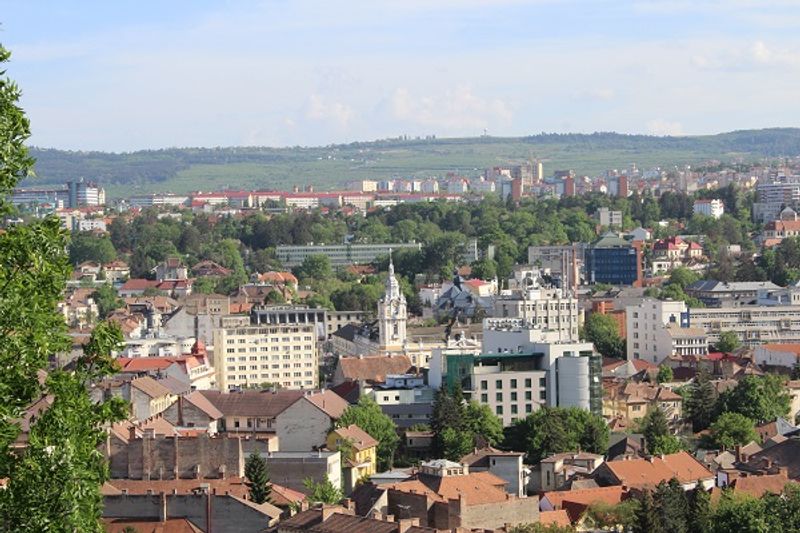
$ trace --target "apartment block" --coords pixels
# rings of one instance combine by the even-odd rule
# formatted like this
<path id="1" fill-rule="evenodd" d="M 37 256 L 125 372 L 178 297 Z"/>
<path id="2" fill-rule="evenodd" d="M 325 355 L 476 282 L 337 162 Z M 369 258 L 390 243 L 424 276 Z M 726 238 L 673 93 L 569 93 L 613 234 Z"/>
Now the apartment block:
<path id="1" fill-rule="evenodd" d="M 222 391 L 251 386 L 267 382 L 291 389 L 312 389 L 317 386 L 319 377 L 319 361 L 317 339 L 317 326 L 313 323 L 288 322 L 286 323 L 256 324 L 227 328 L 214 329 L 214 340 L 218 387 Z"/>

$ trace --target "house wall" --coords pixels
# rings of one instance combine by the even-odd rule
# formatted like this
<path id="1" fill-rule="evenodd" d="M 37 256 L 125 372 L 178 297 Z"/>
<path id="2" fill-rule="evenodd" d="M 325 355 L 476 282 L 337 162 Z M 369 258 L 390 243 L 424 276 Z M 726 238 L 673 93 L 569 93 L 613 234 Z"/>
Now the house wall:
<path id="1" fill-rule="evenodd" d="M 325 445 L 327 435 L 333 424 L 331 418 L 305 398 L 301 398 L 282 412 L 276 417 L 274 427 L 281 444 L 281 451 L 310 451 Z"/>
<path id="2" fill-rule="evenodd" d="M 206 429 L 212 435 L 217 432 L 217 425 L 216 421 L 211 419 L 207 414 L 190 403 L 180 398 L 172 404 L 164 411 L 163 415 L 166 420 L 176 426 L 183 427 L 195 427 L 201 429 Z"/>
<path id="3" fill-rule="evenodd" d="M 495 529 L 502 527 L 506 524 L 517 525 L 525 523 L 535 523 L 539 521 L 538 503 L 536 498 L 510 498 L 504 502 L 487 504 L 467 505 L 465 499 L 449 501 L 450 525 L 444 526 L 437 524 L 433 527 L 455 527 Z"/>
<path id="4" fill-rule="evenodd" d="M 267 463 L 270 475 L 270 480 L 274 483 L 302 492 L 308 492 L 303 483 L 305 479 L 310 478 L 317 482 L 322 482 L 326 475 L 333 485 L 338 487 L 342 486 L 340 454 L 325 454 L 320 457 L 315 457 L 311 454 L 295 457 L 278 457 L 274 455 L 262 454 Z"/>
<path id="5" fill-rule="evenodd" d="M 270 517 L 231 496 L 223 495 L 192 494 L 164 495 L 166 505 L 161 495 L 112 495 L 104 497 L 103 518 L 128 518 L 159 519 L 166 508 L 166 518 L 185 518 L 206 532 L 212 530 L 216 533 L 237 533 L 243 531 L 259 531 L 277 522 L 277 517 Z M 210 506 L 211 523 L 209 528 L 207 511 Z"/>

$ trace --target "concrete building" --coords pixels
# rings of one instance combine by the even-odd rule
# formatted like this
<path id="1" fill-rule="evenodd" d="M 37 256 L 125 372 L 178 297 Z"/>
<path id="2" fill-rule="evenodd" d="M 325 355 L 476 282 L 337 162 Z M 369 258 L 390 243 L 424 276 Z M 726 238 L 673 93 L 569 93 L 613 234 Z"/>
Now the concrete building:
<path id="1" fill-rule="evenodd" d="M 781 212 L 785 207 L 796 208 L 800 202 L 800 177 L 792 176 L 788 177 L 784 176 L 775 181 L 771 180 L 759 181 L 756 188 L 758 201 L 753 204 L 753 217 L 756 222 L 767 222 L 778 219 Z"/>
<path id="2" fill-rule="evenodd" d="M 769 281 L 737 282 L 724 282 L 713 280 L 700 280 L 688 286 L 685 290 L 686 294 L 698 299 L 707 307 L 733 307 L 741 305 L 751 305 L 757 301 L 759 294 L 765 291 L 779 291 L 783 289 Z"/>
<path id="3" fill-rule="evenodd" d="M 313 255 L 324 255 L 328 257 L 332 266 L 339 267 L 354 264 L 368 264 L 383 256 L 388 256 L 391 250 L 397 250 L 406 248 L 420 250 L 422 245 L 418 243 L 391 243 L 389 244 L 353 244 L 331 245 L 280 245 L 276 247 L 276 255 L 285 267 L 293 267 L 301 265 L 306 257 Z"/>
<path id="4" fill-rule="evenodd" d="M 249 326 L 223 327 L 214 330 L 214 351 L 217 362 L 217 386 L 223 391 L 265 383 L 275 383 L 285 388 L 302 389 L 311 389 L 317 386 L 319 378 L 318 338 L 324 334 L 324 311 L 305 308 L 294 308 L 286 306 L 256 308 L 251 315 Z"/>
<path id="5" fill-rule="evenodd" d="M 410 480 L 388 485 L 388 512 L 394 516 L 419 518 L 420 525 L 449 530 L 457 527 L 494 529 L 504 526 L 538 522 L 538 507 L 526 498 L 519 498 L 506 492 L 506 481 L 490 472 L 479 472 L 471 473 L 468 466 L 444 460 L 436 460 L 422 464 L 418 473 Z"/>
<path id="6" fill-rule="evenodd" d="M 645 299 L 639 305 L 626 306 L 627 360 L 643 359 L 657 363 L 672 354 L 672 343 L 666 344 L 665 339 L 670 338 L 665 331 L 669 325 L 684 329 L 689 327 L 688 311 L 684 301 L 665 301 L 650 299 Z"/>
<path id="7" fill-rule="evenodd" d="M 586 270 L 589 283 L 604 283 L 614 285 L 631 285 L 635 287 L 640 287 L 643 279 L 642 264 L 642 246 L 640 241 L 628 241 L 615 234 L 608 232 L 586 250 Z"/>
<path id="8" fill-rule="evenodd" d="M 711 217 L 718 220 L 724 213 L 724 205 L 721 199 L 697 199 L 693 205 L 693 213 L 696 214 Z"/>
<path id="9" fill-rule="evenodd" d="M 381 408 L 384 414 L 390 417 L 399 428 L 409 428 L 419 424 L 430 425 L 434 396 L 434 390 L 423 383 L 424 379 L 421 375 L 407 374 L 405 375 L 387 375 L 385 384 L 376 386 L 369 394 Z"/>
<path id="10" fill-rule="evenodd" d="M 530 471 L 523 463 L 524 453 L 504 451 L 487 446 L 483 448 L 477 449 L 458 460 L 460 464 L 469 466 L 469 472 L 490 472 L 507 482 L 506 491 L 519 497 L 525 497 Z"/>
<path id="11" fill-rule="evenodd" d="M 432 360 L 428 383 L 435 388 L 459 384 L 469 398 L 490 407 L 495 414 L 501 418 L 506 426 L 544 406 L 579 407 L 600 414 L 602 408 L 601 359 L 589 342 L 560 342 L 555 338 L 542 338 L 540 333 L 532 334 L 532 329 L 519 323 L 508 327 L 493 325 L 487 318 L 482 353 L 436 351 Z M 512 323 L 517 319 L 508 319 Z"/>
<path id="12" fill-rule="evenodd" d="M 595 215 L 599 225 L 604 227 L 608 227 L 612 226 L 621 227 L 623 223 L 623 218 L 622 211 L 611 210 L 606 207 L 600 207 Z"/>
<path id="13" fill-rule="evenodd" d="M 576 340 L 578 336 L 578 330 L 581 323 L 577 298 L 567 295 L 565 290 L 558 288 L 548 288 L 536 285 L 532 280 L 529 288 L 516 291 L 504 291 L 495 300 L 494 315 L 497 319 L 514 318 L 519 319 L 532 331 L 537 330 L 558 333 L 558 338 L 564 340 Z"/>

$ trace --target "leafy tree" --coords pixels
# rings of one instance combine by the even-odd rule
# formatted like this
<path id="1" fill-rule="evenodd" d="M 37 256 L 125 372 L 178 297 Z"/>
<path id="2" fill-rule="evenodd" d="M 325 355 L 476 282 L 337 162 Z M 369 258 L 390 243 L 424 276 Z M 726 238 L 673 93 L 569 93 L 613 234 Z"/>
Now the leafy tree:
<path id="1" fill-rule="evenodd" d="M 104 319 L 115 310 L 124 306 L 124 302 L 118 295 L 116 289 L 110 285 L 101 285 L 91 295 L 98 307 L 98 311 L 100 319 Z"/>
<path id="2" fill-rule="evenodd" d="M 755 430 L 753 421 L 740 413 L 732 412 L 725 412 L 711 426 L 711 431 L 710 438 L 715 447 L 722 449 L 732 449 L 737 445 L 743 445 L 753 441 L 758 441 L 759 437 Z"/>
<path id="3" fill-rule="evenodd" d="M 93 261 L 102 264 L 110 262 L 116 259 L 116 251 L 112 242 L 109 238 L 105 236 L 99 237 L 89 232 L 81 232 L 72 234 L 69 245 L 69 257 L 70 261 L 74 266 L 86 261 Z"/>
<path id="4" fill-rule="evenodd" d="M 0 377 L 0 477 L 8 480 L 6 488 L 0 492 L 0 528 L 17 531 L 100 531 L 101 498 L 100 487 L 107 477 L 107 469 L 97 448 L 105 438 L 101 425 L 118 419 L 124 411 L 122 402 L 118 399 L 94 405 L 87 392 L 89 382 L 112 373 L 113 363 L 109 355 L 122 338 L 119 329 L 107 324 L 98 325 L 72 371 L 56 370 L 40 385 L 38 372 L 46 367 L 48 356 L 68 350 L 70 345 L 63 316 L 56 310 L 68 277 L 67 237 L 56 217 L 8 227 L 0 235 L 0 361 L 3 371 Z M 20 91 L 0 70 L 0 212 L 7 215 L 12 210 L 6 196 L 29 172 L 33 164 L 24 144 L 30 133 L 28 120 L 17 104 Z M 49 407 L 32 420 L 26 449 L 20 452 L 12 444 L 21 432 L 19 422 L 25 408 L 46 395 L 52 400 Z M 8 60 L 10 53 L 0 45 L 0 65 Z"/>
<path id="5" fill-rule="evenodd" d="M 683 487 L 677 479 L 673 478 L 667 483 L 662 480 L 656 488 L 654 496 L 663 529 L 668 532 L 685 533 L 688 531 L 689 511 L 689 504 Z"/>
<path id="6" fill-rule="evenodd" d="M 266 460 L 262 458 L 260 454 L 252 452 L 245 461 L 245 476 L 247 480 L 245 483 L 248 488 L 250 499 L 257 504 L 265 503 L 270 501 L 271 489 L 270 480 Z"/>
<path id="7" fill-rule="evenodd" d="M 272 289 L 266 294 L 264 301 L 265 304 L 281 304 L 285 303 L 285 299 L 283 295 L 278 290 Z"/>
<path id="8" fill-rule="evenodd" d="M 48 376 L 45 386 L 46 392 L 52 396 L 52 404 L 43 412 L 30 430 L 28 444 L 23 454 L 3 465 L 9 480 L 7 488 L 0 494 L 0 524 L 12 524 L 15 531 L 103 531 L 99 521 L 102 509 L 102 497 L 99 486 L 109 478 L 105 459 L 96 450 L 106 439 L 105 424 L 123 419 L 127 412 L 127 404 L 119 397 L 97 404 L 88 395 L 88 384 L 115 373 L 115 364 L 109 353 L 119 348 L 124 337 L 115 323 L 103 322 L 96 326 L 82 356 L 77 359 L 74 371 L 55 370 Z"/>
<path id="9" fill-rule="evenodd" d="M 458 462 L 460 458 L 472 451 L 474 446 L 474 438 L 472 434 L 466 431 L 462 431 L 451 427 L 446 427 L 437 438 L 440 440 L 440 446 L 442 451 L 441 456 L 446 459 Z"/>
<path id="10" fill-rule="evenodd" d="M 620 337 L 617 323 L 612 316 L 594 312 L 590 314 L 585 322 L 583 330 L 583 336 L 587 341 L 592 342 L 599 353 L 606 357 L 617 358 L 623 358 L 625 351 L 625 341 Z"/>
<path id="11" fill-rule="evenodd" d="M 768 533 L 772 531 L 769 527 L 768 519 L 765 515 L 764 502 L 750 497 L 734 496 L 724 492 L 714 513 L 710 533 L 728 533 L 734 531 L 738 533 Z"/>
<path id="12" fill-rule="evenodd" d="M 200 277 L 195 280 L 192 287 L 192 291 L 195 293 L 204 294 L 213 294 L 219 282 L 216 278 L 212 277 Z"/>
<path id="13" fill-rule="evenodd" d="M 378 466 L 382 471 L 392 467 L 394 456 L 399 440 L 394 422 L 382 412 L 379 405 L 373 400 L 366 396 L 361 396 L 357 404 L 347 408 L 337 423 L 338 427 L 344 427 L 355 424 L 379 442 L 377 452 Z"/>
<path id="14" fill-rule="evenodd" d="M 313 254 L 306 257 L 303 261 L 301 265 L 297 268 L 295 273 L 299 279 L 306 281 L 322 281 L 327 280 L 333 277 L 333 271 L 328 256 L 320 254 Z"/>
<path id="15" fill-rule="evenodd" d="M 635 521 L 632 529 L 633 533 L 666 533 L 667 531 L 664 527 L 651 491 L 647 490 L 642 495 L 640 499 Z"/>
<path id="16" fill-rule="evenodd" d="M 608 445 L 609 431 L 602 417 L 578 408 L 544 407 L 518 421 L 505 429 L 504 445 L 508 448 L 526 453 L 528 461 L 535 463 L 554 453 L 561 453 L 580 449 L 596 453 L 605 453 Z"/>
<path id="17" fill-rule="evenodd" d="M 709 374 L 705 369 L 701 369 L 697 374 L 694 382 L 690 385 L 689 396 L 685 404 L 686 405 L 687 417 L 691 422 L 693 431 L 698 432 L 707 429 L 712 421 L 714 413 L 717 396 L 716 390 L 710 380 Z"/>
<path id="18" fill-rule="evenodd" d="M 603 502 L 597 502 L 590 504 L 587 512 L 587 516 L 593 526 L 603 530 L 617 530 L 620 526 L 625 530 L 632 528 L 635 523 L 639 503 L 637 499 L 632 498 L 617 504 L 610 504 Z"/>
<path id="19" fill-rule="evenodd" d="M 657 383 L 668 383 L 672 381 L 673 377 L 673 371 L 671 367 L 667 365 L 661 365 L 658 370 L 657 377 Z"/>
<path id="20" fill-rule="evenodd" d="M 306 478 L 303 482 L 307 492 L 307 497 L 311 502 L 327 504 L 336 504 L 340 502 L 344 496 L 340 488 L 335 486 L 326 475 L 323 481 L 319 482 L 314 482 L 313 478 Z"/>
<path id="21" fill-rule="evenodd" d="M 471 264 L 472 272 L 472 277 L 473 277 L 485 280 L 491 280 L 497 276 L 497 263 L 492 259 L 488 258 L 484 258 Z"/>
<path id="22" fill-rule="evenodd" d="M 733 331 L 725 331 L 721 332 L 719 340 L 715 344 L 716 349 L 722 352 L 728 353 L 733 351 L 738 348 L 741 344 L 737 334 Z"/>
<path id="23" fill-rule="evenodd" d="M 671 435 L 660 435 L 655 437 L 651 448 L 649 448 L 650 452 L 655 455 L 676 453 L 685 449 L 683 442 L 677 436 Z"/>
<path id="24" fill-rule="evenodd" d="M 658 444 L 663 442 L 662 438 L 669 435 L 669 428 L 667 419 L 665 413 L 659 407 L 655 407 L 648 412 L 641 422 L 642 432 L 644 435 L 648 450 L 652 454 L 657 453 L 656 450 Z"/>
<path id="25" fill-rule="evenodd" d="M 464 424 L 465 428 L 469 434 L 469 438 L 472 442 L 475 436 L 479 436 L 486 440 L 488 444 L 494 446 L 503 440 L 503 427 L 502 420 L 494 414 L 489 406 L 470 401 L 466 406 L 464 420 Z"/>
<path id="26" fill-rule="evenodd" d="M 690 285 L 701 279 L 699 275 L 690 269 L 681 266 L 675 268 L 671 271 L 668 283 L 671 285 L 676 285 L 682 289 L 686 289 Z"/>
<path id="27" fill-rule="evenodd" d="M 431 428 L 434 434 L 433 444 L 432 446 L 434 454 L 442 457 L 445 451 L 444 432 L 448 428 L 460 431 L 463 429 L 466 410 L 464 402 L 461 386 L 457 386 L 452 388 L 446 387 L 442 387 L 435 393 L 431 419 Z"/>
<path id="28" fill-rule="evenodd" d="M 735 387 L 722 393 L 715 409 L 718 414 L 729 412 L 740 413 L 756 423 L 772 421 L 779 417 L 785 416 L 789 412 L 790 404 L 790 398 L 784 386 L 782 377 L 770 374 L 762 376 L 747 376 L 741 379 Z"/>
<path id="29" fill-rule="evenodd" d="M 701 486 L 697 486 L 691 493 L 689 497 L 689 503 L 688 528 L 689 533 L 707 533 L 711 528 L 711 517 L 710 494 Z"/>

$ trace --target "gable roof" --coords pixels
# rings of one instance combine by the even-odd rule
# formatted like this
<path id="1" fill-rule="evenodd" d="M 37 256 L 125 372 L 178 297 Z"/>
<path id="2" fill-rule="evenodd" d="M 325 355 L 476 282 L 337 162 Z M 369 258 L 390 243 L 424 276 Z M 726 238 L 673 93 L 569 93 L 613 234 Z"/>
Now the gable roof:
<path id="1" fill-rule="evenodd" d="M 627 490 L 621 486 L 611 486 L 609 487 L 604 487 L 563 491 L 554 491 L 546 492 L 542 495 L 542 499 L 546 498 L 555 509 L 562 509 L 564 502 L 570 502 L 588 505 L 597 502 L 602 502 L 610 504 L 619 504 L 627 494 Z"/>
<path id="2" fill-rule="evenodd" d="M 156 380 L 148 376 L 131 379 L 131 387 L 135 388 L 152 398 L 158 398 L 170 395 L 170 390 L 156 381 Z"/>
<path id="3" fill-rule="evenodd" d="M 524 456 L 525 453 L 504 451 L 496 449 L 490 446 L 486 446 L 480 449 L 476 448 L 473 452 L 462 457 L 459 461 L 459 463 L 467 465 L 471 467 L 475 466 L 484 467 L 489 467 L 489 459 L 492 457 L 503 456 L 516 457 Z M 414 432 L 407 431 L 406 434 L 407 437 Z M 418 436 L 424 432 L 416 432 Z M 432 431 L 429 435 L 433 435 Z"/>
<path id="4" fill-rule="evenodd" d="M 345 410 L 349 407 L 349 403 L 343 398 L 334 392 L 328 389 L 306 395 L 305 398 L 331 418 L 337 420 L 342 416 Z"/>
<path id="5" fill-rule="evenodd" d="M 767 493 L 780 494 L 788 483 L 796 483 L 788 478 L 785 472 L 781 472 L 777 474 L 772 474 L 742 477 L 732 480 L 731 485 L 735 493 L 744 493 L 756 498 L 760 498 Z"/>
<path id="6" fill-rule="evenodd" d="M 377 441 L 367 433 L 354 423 L 346 427 L 334 429 L 333 431 L 340 439 L 349 441 L 355 450 L 362 451 L 378 445 Z"/>
<path id="7" fill-rule="evenodd" d="M 248 390 L 228 393 L 210 390 L 196 391 L 204 396 L 207 400 L 225 416 L 268 417 L 275 417 L 304 396 L 303 391 L 295 390 L 263 391 Z"/>
<path id="8" fill-rule="evenodd" d="M 188 402 L 208 416 L 210 418 L 216 420 L 224 417 L 223 413 L 216 407 L 204 396 L 198 391 L 194 391 L 187 395 L 182 397 L 181 400 Z"/>
<path id="9" fill-rule="evenodd" d="M 510 498 L 505 489 L 506 481 L 489 472 L 473 472 L 467 475 L 437 476 L 422 474 L 418 474 L 416 479 L 405 481 L 387 486 L 386 489 L 407 493 L 414 491 L 421 494 L 425 494 L 436 501 L 445 502 L 451 499 L 458 499 L 463 495 L 467 505 L 498 503 L 503 502 Z"/>
<path id="10" fill-rule="evenodd" d="M 313 509 L 298 513 L 280 524 L 281 529 L 300 532 L 319 533 L 398 533 L 398 523 L 390 522 L 335 512 L 323 521 L 323 511 L 319 509 Z"/>
<path id="11" fill-rule="evenodd" d="M 681 483 L 692 482 L 705 479 L 714 478 L 713 474 L 697 460 L 685 451 L 661 456 L 656 456 L 646 459 L 633 459 L 610 461 L 603 464 L 600 468 L 607 468 L 622 485 L 635 488 L 652 488 L 662 481 L 668 481 L 675 476 Z"/>
<path id="12" fill-rule="evenodd" d="M 563 527 L 567 527 L 571 525 L 570 517 L 567 513 L 567 511 L 562 509 L 563 510 L 547 511 L 541 511 L 539 514 L 539 522 L 544 526 L 549 526 L 551 525 Z"/>
<path id="13" fill-rule="evenodd" d="M 347 380 L 358 381 L 385 382 L 386 375 L 395 374 L 403 374 L 408 373 L 413 367 L 409 358 L 405 355 L 398 355 L 394 356 L 341 357 L 339 363 L 343 377 Z"/>

